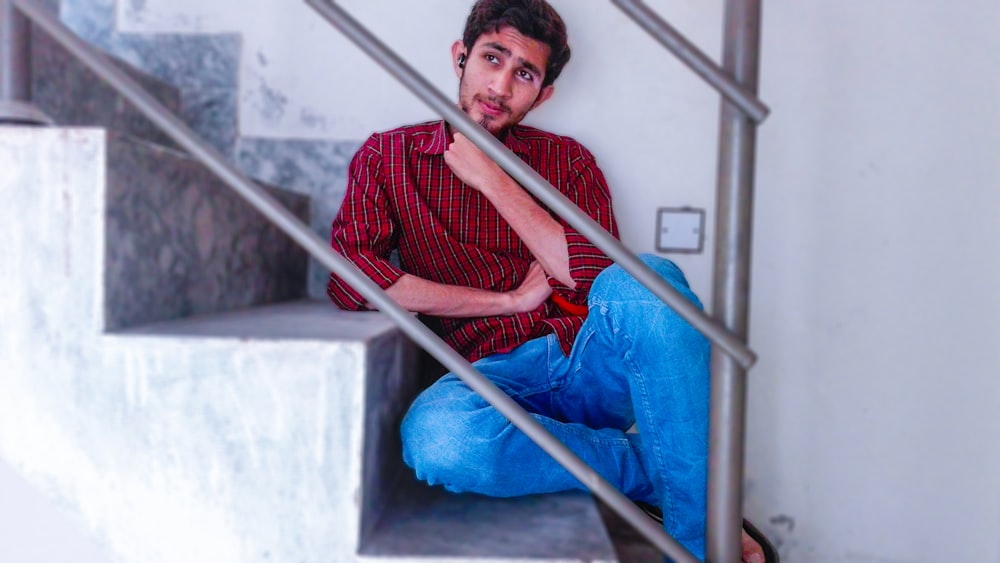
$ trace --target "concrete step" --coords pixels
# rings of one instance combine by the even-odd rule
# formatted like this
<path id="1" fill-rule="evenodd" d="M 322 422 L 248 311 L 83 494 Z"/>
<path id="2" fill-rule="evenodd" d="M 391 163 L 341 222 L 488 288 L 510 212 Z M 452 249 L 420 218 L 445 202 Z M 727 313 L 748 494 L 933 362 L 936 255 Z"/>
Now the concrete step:
<path id="1" fill-rule="evenodd" d="M 241 277 L 266 278 L 272 274 L 231 266 L 210 270 L 232 254 L 274 260 L 261 244 L 240 244 L 237 234 L 262 224 L 198 180 L 200 173 L 181 155 L 99 129 L 0 129 L 0 227 L 0 317 L 5 321 L 0 336 L 0 458 L 73 518 L 116 560 L 149 562 L 356 561 L 373 558 L 432 561 L 485 560 L 613 560 L 613 552 L 590 496 L 573 493 L 505 500 L 448 494 L 416 484 L 401 460 L 398 427 L 406 407 L 419 390 L 418 355 L 412 344 L 380 313 L 341 313 L 327 302 L 223 303 L 208 314 L 193 314 L 170 297 L 211 291 L 174 274 L 175 255 L 193 254 L 222 294 L 240 287 Z M 119 309 L 135 316 L 109 314 L 125 296 L 141 296 L 139 306 Z"/>
<path id="2" fill-rule="evenodd" d="M 59 125 L 104 127 L 169 147 L 177 148 L 176 144 L 121 96 L 40 29 L 33 29 L 31 38 L 32 64 L 32 95 L 34 103 Z M 177 115 L 181 110 L 180 92 L 176 88 L 137 69 L 112 55 L 108 55 L 111 60 L 161 103 Z"/>
<path id="3" fill-rule="evenodd" d="M 278 247 L 253 233 L 266 232 L 264 221 L 211 185 L 204 187 L 203 174 L 182 155 L 142 141 L 96 129 L 4 127 L 0 131 L 0 199 L 6 202 L 0 209 L 0 286 L 6 294 L 0 305 L 5 330 L 0 331 L 0 351 L 5 361 L 0 373 L 0 457 L 53 500 L 53 504 L 83 523 L 83 527 L 114 554 L 140 552 L 147 541 L 170 551 L 172 543 L 198 548 L 172 531 L 162 533 L 156 521 L 137 518 L 134 511 L 156 511 L 161 519 L 193 505 L 181 486 L 173 489 L 148 445 L 157 441 L 140 435 L 125 421 L 141 419 L 130 401 L 149 379 L 118 361 L 106 330 L 109 309 L 125 296 L 150 296 L 145 302 L 159 318 L 186 313 L 174 301 L 156 302 L 155 294 L 196 296 L 207 288 L 176 272 L 194 264 L 187 259 L 208 261 L 211 285 L 238 291 L 244 301 L 227 303 L 233 307 L 252 304 L 260 294 L 244 291 L 248 284 L 239 277 L 256 273 L 227 258 L 244 256 L 249 263 L 280 261 L 290 250 Z M 145 241 L 169 252 L 134 254 L 136 269 L 129 268 L 130 261 L 108 255 L 118 248 L 145 248 Z M 182 525 L 190 528 L 203 517 L 224 528 L 227 516 L 208 509 Z M 172 229 L 191 215 L 209 229 L 184 232 Z M 140 288 L 120 287 L 106 274 L 109 267 Z M 210 552 L 229 553 L 230 547 L 207 539 Z M 133 461 L 132 472 L 109 464 L 114 459 Z M 164 170 L 161 180 L 145 178 L 151 167 Z M 111 226 L 129 224 L 147 231 L 109 230 Z M 122 556 L 122 560 L 156 561 L 158 557 Z M 185 405 L 177 404 L 168 413 L 175 418 Z M 160 276 L 153 285 L 144 285 L 146 276 Z M 225 373 L 239 373 L 239 366 L 227 366 Z M 151 262 L 159 269 L 142 271 Z M 304 259 L 295 267 L 304 272 Z M 200 560 L 166 557 L 162 560 Z M 301 295 L 301 283 L 292 290 Z"/>
<path id="4" fill-rule="evenodd" d="M 454 494 L 437 487 L 431 488 L 408 477 L 396 490 L 374 528 L 362 542 L 361 555 L 386 559 L 437 560 L 597 561 L 617 561 L 616 553 L 592 495 L 581 491 L 501 499 L 472 494 Z"/>
<path id="5" fill-rule="evenodd" d="M 188 483 L 179 488 L 203 492 L 189 501 L 223 508 L 238 531 L 231 541 L 243 541 L 242 561 L 257 553 L 269 553 L 278 560 L 353 560 L 356 556 L 439 561 L 453 560 L 614 561 L 614 550 L 591 495 L 574 493 L 506 499 L 454 494 L 416 482 L 402 463 L 397 426 L 418 389 L 415 349 L 388 320 L 378 313 L 344 313 L 321 301 L 278 304 L 139 327 L 107 336 L 108 371 L 128 370 L 146 391 L 134 395 L 149 413 L 128 422 L 129 429 L 152 425 L 145 433 L 169 438 L 154 449 L 172 454 L 156 463 Z M 300 552 L 303 543 L 322 551 Z M 170 388 L 168 401 L 157 389 Z M 172 418 L 169 412 L 180 409 L 184 415 Z M 262 521 L 261 510 L 272 515 Z"/>
<path id="6" fill-rule="evenodd" d="M 138 482 L 131 494 L 148 500 L 143 510 L 108 517 L 170 530 L 173 537 L 159 545 L 148 541 L 136 560 L 158 559 L 177 543 L 225 548 L 214 561 L 354 561 L 365 522 L 382 509 L 381 486 L 399 477 L 386 468 L 381 454 L 399 439 L 387 430 L 403 407 L 384 393 L 413 394 L 413 384 L 406 381 L 413 346 L 381 314 L 345 314 L 326 302 L 296 302 L 154 324 L 105 336 L 104 371 L 123 374 L 111 384 L 125 403 L 113 409 L 126 424 L 115 433 L 119 442 L 101 463 L 103 473 Z M 174 501 L 164 503 L 159 493 L 177 490 Z M 190 530 L 188 522 L 204 521 L 202 529 Z M 189 560 L 176 553 L 164 560 Z"/>
<path id="7" fill-rule="evenodd" d="M 329 237 L 331 224 L 342 203 L 347 182 L 347 172 L 351 158 L 360 145 L 359 141 L 341 141 L 306 139 L 273 139 L 241 137 L 237 145 L 235 163 L 247 174 L 254 178 L 283 188 L 293 192 L 310 196 L 312 211 L 311 226 L 316 233 L 324 239 Z M 313 298 L 326 298 L 326 286 L 329 279 L 329 270 L 317 261 L 310 259 L 308 289 L 308 295 Z"/>
<path id="8" fill-rule="evenodd" d="M 582 492 L 499 499 L 470 494 L 458 495 L 417 482 L 402 462 L 397 429 L 406 409 L 419 390 L 420 378 L 416 371 L 416 349 L 379 313 L 344 313 L 322 301 L 282 304 L 139 327 L 115 334 L 113 347 L 133 357 L 123 362 L 134 367 L 145 360 L 153 365 L 174 364 L 188 354 L 205 355 L 196 365 L 211 357 L 232 357 L 243 353 L 225 342 L 249 352 L 267 342 L 280 343 L 281 351 L 274 350 L 278 367 L 292 354 L 302 361 L 320 363 L 330 374 L 327 384 L 339 389 L 340 402 L 329 403 L 323 410 L 338 413 L 330 422 L 326 459 L 354 460 L 347 474 L 337 476 L 320 462 L 321 476 L 307 473 L 284 474 L 273 465 L 268 472 L 278 477 L 273 485 L 280 489 L 283 482 L 314 482 L 325 477 L 344 491 L 357 491 L 349 502 L 330 487 L 324 490 L 332 504 L 321 506 L 306 520 L 319 519 L 347 533 L 323 560 L 347 560 L 357 556 L 396 560 L 447 561 L 463 560 L 586 561 L 616 561 L 615 551 L 592 496 Z M 297 350 L 306 340 L 342 348 L 346 343 L 365 342 L 355 353 L 366 358 L 357 373 L 339 373 L 343 366 L 362 363 L 342 353 L 326 361 L 315 351 Z M 268 507 L 285 522 L 296 522 L 305 510 L 303 499 L 269 499 Z M 246 396 L 252 380 L 246 363 L 239 375 L 218 377 L 240 379 L 240 396 Z M 205 389 L 199 389 L 196 412 L 202 412 Z M 283 457 L 295 458 L 303 453 L 286 448 Z M 170 369 L 171 378 L 188 370 L 174 368 Z M 178 434 L 192 437 L 197 433 L 184 429 Z M 312 405 L 307 402 L 299 410 L 307 413 Z M 282 550 L 276 545 L 267 549 L 272 554 Z M 269 380 L 268 370 L 254 368 Z M 259 538 L 264 530 L 253 530 L 252 537 Z M 267 405 L 256 404 L 252 410 L 258 412 Z M 150 337 L 172 339 L 168 341 L 149 341 Z M 340 450 L 335 444 L 356 444 Z M 277 394 L 282 384 L 275 382 Z M 217 398 L 206 399 L 216 405 Z"/>
<path id="9" fill-rule="evenodd" d="M 120 33 L 117 27 L 117 0 L 58 0 L 60 19 L 80 37 L 130 65 L 177 89 L 180 93 L 180 118 L 205 140 L 227 157 L 232 158 L 239 133 L 238 119 L 239 69 L 243 47 L 241 35 L 232 33 L 194 34 L 187 33 L 143 34 Z"/>

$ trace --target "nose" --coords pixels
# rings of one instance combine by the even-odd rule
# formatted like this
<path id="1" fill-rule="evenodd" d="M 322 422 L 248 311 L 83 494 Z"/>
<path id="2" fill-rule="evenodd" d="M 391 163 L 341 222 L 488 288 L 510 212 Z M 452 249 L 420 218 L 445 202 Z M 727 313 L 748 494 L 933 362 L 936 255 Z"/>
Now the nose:
<path id="1" fill-rule="evenodd" d="M 501 97 L 506 98 L 511 95 L 511 86 L 513 78 L 508 72 L 497 72 L 490 86 L 491 94 Z"/>

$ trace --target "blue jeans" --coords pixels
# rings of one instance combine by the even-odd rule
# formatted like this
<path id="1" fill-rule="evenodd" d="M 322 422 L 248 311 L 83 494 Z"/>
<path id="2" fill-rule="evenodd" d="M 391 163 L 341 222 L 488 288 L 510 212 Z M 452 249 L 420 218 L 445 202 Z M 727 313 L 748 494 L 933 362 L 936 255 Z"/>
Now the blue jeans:
<path id="1" fill-rule="evenodd" d="M 596 277 L 589 296 L 589 313 L 567 358 L 553 334 L 530 341 L 509 352 L 481 359 L 473 365 L 628 498 L 661 506 L 664 517 L 664 529 L 699 558 L 704 558 L 710 347 L 707 339 L 616 264 Z M 582 484 L 453 374 L 446 375 L 416 398 L 401 426 L 405 460 L 420 479 L 456 492 L 474 492 L 499 498 L 583 488 Z M 671 261 L 645 254 L 642 259 L 691 301 L 701 307 L 681 272 Z M 639 433 L 625 433 L 635 422 Z"/>

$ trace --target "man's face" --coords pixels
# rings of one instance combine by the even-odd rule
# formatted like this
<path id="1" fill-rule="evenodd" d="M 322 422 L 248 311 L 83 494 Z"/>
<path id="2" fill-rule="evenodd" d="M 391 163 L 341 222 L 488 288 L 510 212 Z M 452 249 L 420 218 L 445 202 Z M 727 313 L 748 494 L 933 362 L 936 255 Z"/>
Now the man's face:
<path id="1" fill-rule="evenodd" d="M 550 51 L 548 45 L 522 35 L 512 27 L 505 27 L 496 32 L 481 35 L 469 53 L 463 69 L 455 66 L 460 79 L 459 104 L 462 110 L 494 135 L 499 136 L 521 121 L 529 111 L 549 98 L 553 89 L 551 85 L 541 88 Z M 453 47 L 454 60 L 466 52 L 460 40 Z"/>

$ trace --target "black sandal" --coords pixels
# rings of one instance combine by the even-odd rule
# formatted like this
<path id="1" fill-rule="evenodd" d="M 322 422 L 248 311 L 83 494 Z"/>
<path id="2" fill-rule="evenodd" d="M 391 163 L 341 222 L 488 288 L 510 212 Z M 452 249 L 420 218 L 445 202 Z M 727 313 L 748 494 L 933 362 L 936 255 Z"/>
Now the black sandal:
<path id="1" fill-rule="evenodd" d="M 743 527 L 749 536 L 760 545 L 765 557 L 765 563 L 780 563 L 780 559 L 776 550 L 764 534 L 758 530 L 749 520 L 743 519 Z M 642 502 L 635 502 L 636 505 L 655 521 L 662 525 L 663 523 L 663 518 L 661 510 L 656 506 Z"/>

